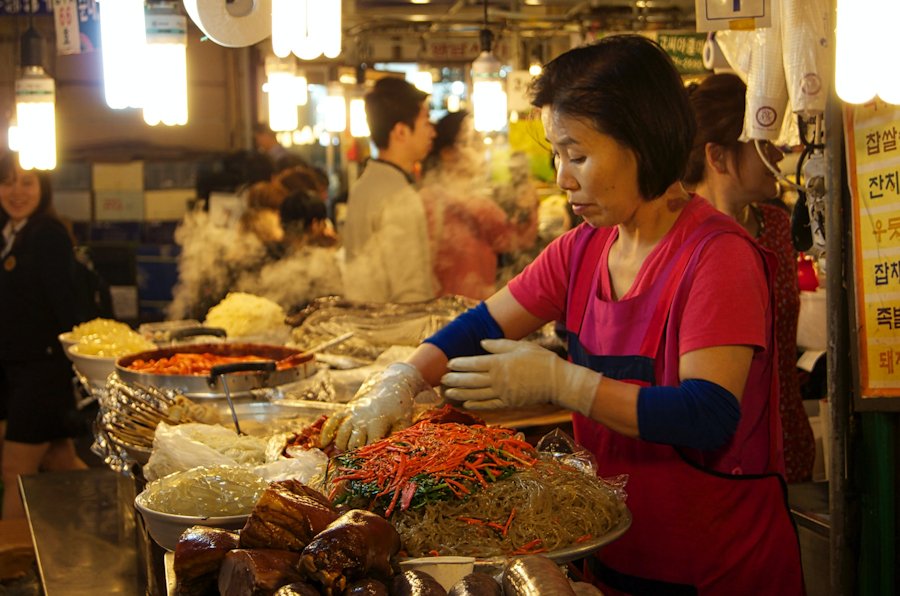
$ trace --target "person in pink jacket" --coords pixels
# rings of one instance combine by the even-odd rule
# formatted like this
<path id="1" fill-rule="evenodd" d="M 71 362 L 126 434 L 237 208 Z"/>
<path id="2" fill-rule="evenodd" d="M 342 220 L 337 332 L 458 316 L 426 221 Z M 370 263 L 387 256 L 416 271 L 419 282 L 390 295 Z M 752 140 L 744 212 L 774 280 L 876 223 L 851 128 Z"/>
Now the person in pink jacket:
<path id="1" fill-rule="evenodd" d="M 532 208 L 524 210 L 523 216 L 511 218 L 492 197 L 492 190 L 483 156 L 471 145 L 472 123 L 466 111 L 447 114 L 436 126 L 436 135 L 430 152 L 424 163 L 425 175 L 420 193 L 425 206 L 431 242 L 433 268 L 439 295 L 459 295 L 478 300 L 486 299 L 496 291 L 498 254 L 530 247 L 535 241 L 537 229 L 536 200 L 533 189 L 523 189 L 522 203 L 529 203 Z"/>

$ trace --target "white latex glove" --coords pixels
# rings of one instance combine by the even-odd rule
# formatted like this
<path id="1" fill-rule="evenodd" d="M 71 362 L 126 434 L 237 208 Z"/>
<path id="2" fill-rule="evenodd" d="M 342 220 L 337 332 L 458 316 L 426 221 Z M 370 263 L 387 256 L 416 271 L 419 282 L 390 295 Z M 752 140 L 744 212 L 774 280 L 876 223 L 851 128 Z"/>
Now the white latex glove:
<path id="1" fill-rule="evenodd" d="M 481 345 L 491 354 L 478 356 L 455 358 L 449 361 L 448 368 L 452 371 L 443 376 L 442 384 L 450 389 L 444 390 L 444 395 L 451 399 L 465 402 L 465 407 L 472 409 L 488 409 L 504 407 L 517 407 L 550 402 L 570 410 L 589 416 L 602 375 L 587 368 L 568 362 L 556 354 L 533 343 L 504 339 L 494 340 L 482 340 Z"/>
<path id="2" fill-rule="evenodd" d="M 388 366 L 385 370 L 370 377 L 360 388 L 345 411 L 330 416 L 324 425 L 320 437 L 320 446 L 325 447 L 333 441 L 339 449 L 353 449 L 381 439 L 392 432 L 406 427 L 411 423 L 414 399 L 420 392 L 432 390 L 416 368 L 408 363 L 395 363 Z"/>

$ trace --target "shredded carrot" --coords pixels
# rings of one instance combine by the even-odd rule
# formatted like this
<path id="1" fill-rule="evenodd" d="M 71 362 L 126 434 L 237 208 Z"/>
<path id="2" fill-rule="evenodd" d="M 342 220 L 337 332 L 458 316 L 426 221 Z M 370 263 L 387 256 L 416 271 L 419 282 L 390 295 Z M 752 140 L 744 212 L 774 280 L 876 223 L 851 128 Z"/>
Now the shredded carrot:
<path id="1" fill-rule="evenodd" d="M 593 535 L 589 534 L 586 534 L 579 537 L 575 540 L 575 543 L 580 543 L 585 542 L 593 538 Z"/>
<path id="2" fill-rule="evenodd" d="M 547 552 L 547 549 L 541 547 L 542 543 L 542 539 L 536 539 L 522 545 L 511 553 L 513 555 L 533 554 L 543 552 Z"/>
<path id="3" fill-rule="evenodd" d="M 429 498 L 461 498 L 513 472 L 533 466 L 537 459 L 533 447 L 517 438 L 512 430 L 475 425 L 468 426 L 456 423 L 435 423 L 425 420 L 384 439 L 338 457 L 334 462 L 334 483 L 347 482 L 351 490 L 355 487 L 365 488 L 362 493 L 375 496 L 375 500 L 389 517 L 398 508 L 402 511 L 421 504 L 429 490 L 434 491 Z M 486 522 L 505 535 L 513 518 L 512 512 L 505 524 L 499 522 Z"/>
<path id="4" fill-rule="evenodd" d="M 503 527 L 502 536 L 507 536 L 509 528 L 515 515 L 516 510 L 514 506 L 511 510 L 509 517 Z"/>

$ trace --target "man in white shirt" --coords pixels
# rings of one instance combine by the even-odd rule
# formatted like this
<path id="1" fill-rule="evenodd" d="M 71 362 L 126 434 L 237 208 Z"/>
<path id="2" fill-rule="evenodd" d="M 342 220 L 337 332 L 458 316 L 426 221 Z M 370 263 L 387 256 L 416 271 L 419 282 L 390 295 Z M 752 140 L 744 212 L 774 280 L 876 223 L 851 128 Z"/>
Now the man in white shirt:
<path id="1" fill-rule="evenodd" d="M 345 297 L 351 300 L 377 302 L 412 302 L 432 299 L 435 293 L 426 218 L 423 205 L 413 183 L 414 166 L 428 154 L 436 131 L 429 120 L 427 95 L 402 79 L 387 77 L 378 81 L 371 92 L 366 95 L 366 112 L 372 140 L 378 149 L 378 158 L 369 161 L 363 173 L 349 191 L 346 219 L 342 233 L 346 260 L 344 274 Z"/>

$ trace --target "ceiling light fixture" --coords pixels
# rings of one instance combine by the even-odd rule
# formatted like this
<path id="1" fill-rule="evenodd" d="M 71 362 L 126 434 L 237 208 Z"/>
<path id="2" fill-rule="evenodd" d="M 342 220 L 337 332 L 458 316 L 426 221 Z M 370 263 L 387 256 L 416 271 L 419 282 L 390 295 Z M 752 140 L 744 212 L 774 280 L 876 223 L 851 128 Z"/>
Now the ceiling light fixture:
<path id="1" fill-rule="evenodd" d="M 474 128 L 480 132 L 492 132 L 502 130 L 507 124 L 507 95 L 505 89 L 505 82 L 501 69 L 501 63 L 492 52 L 493 33 L 488 29 L 488 0 L 484 0 L 484 28 L 480 31 L 481 52 L 472 65 L 471 74 L 473 82 L 473 92 L 472 96 Z"/>
<path id="2" fill-rule="evenodd" d="M 835 75 L 835 87 L 837 95 L 845 102 L 857 104 L 865 103 L 878 96 L 887 103 L 900 104 L 900 78 L 886 74 L 878 56 L 885 58 L 893 54 L 893 26 L 900 18 L 900 4 L 895 0 L 838 0 L 837 7 Z"/>
<path id="3" fill-rule="evenodd" d="M 341 26 L 342 16 L 341 0 L 317 0 L 314 5 L 313 0 L 272 0 L 272 43 L 274 55 L 283 58 L 292 53 L 302 60 L 313 60 L 323 55 L 327 58 L 334 58 L 341 54 L 342 36 Z"/>
<path id="4" fill-rule="evenodd" d="M 153 126 L 161 123 L 168 126 L 185 125 L 188 119 L 188 105 L 186 55 L 186 17 L 177 12 L 176 4 L 172 2 L 156 2 L 147 6 L 146 17 L 146 41 L 144 69 L 141 75 L 144 82 L 143 105 L 143 116 L 146 123 Z"/>
<path id="5" fill-rule="evenodd" d="M 142 68 L 135 66 L 135 58 L 144 56 L 145 36 L 145 23 L 144 0 L 101 0 L 99 5 L 102 64 L 106 104 L 113 109 L 137 108 L 142 106 Z"/>
<path id="6" fill-rule="evenodd" d="M 48 170 L 56 168 L 55 85 L 53 79 L 46 75 L 42 65 L 43 41 L 35 29 L 30 25 L 21 38 L 21 57 L 22 73 L 15 83 L 16 118 L 17 124 L 15 143 L 19 152 L 19 163 L 23 169 L 35 169 Z"/>
<path id="7" fill-rule="evenodd" d="M 308 94 L 305 77 L 296 75 L 296 68 L 293 57 L 282 59 L 272 56 L 266 58 L 265 66 L 267 82 L 263 89 L 267 93 L 268 103 L 269 128 L 274 131 L 294 131 L 299 127 L 298 105 L 305 105 L 308 100 Z"/>

